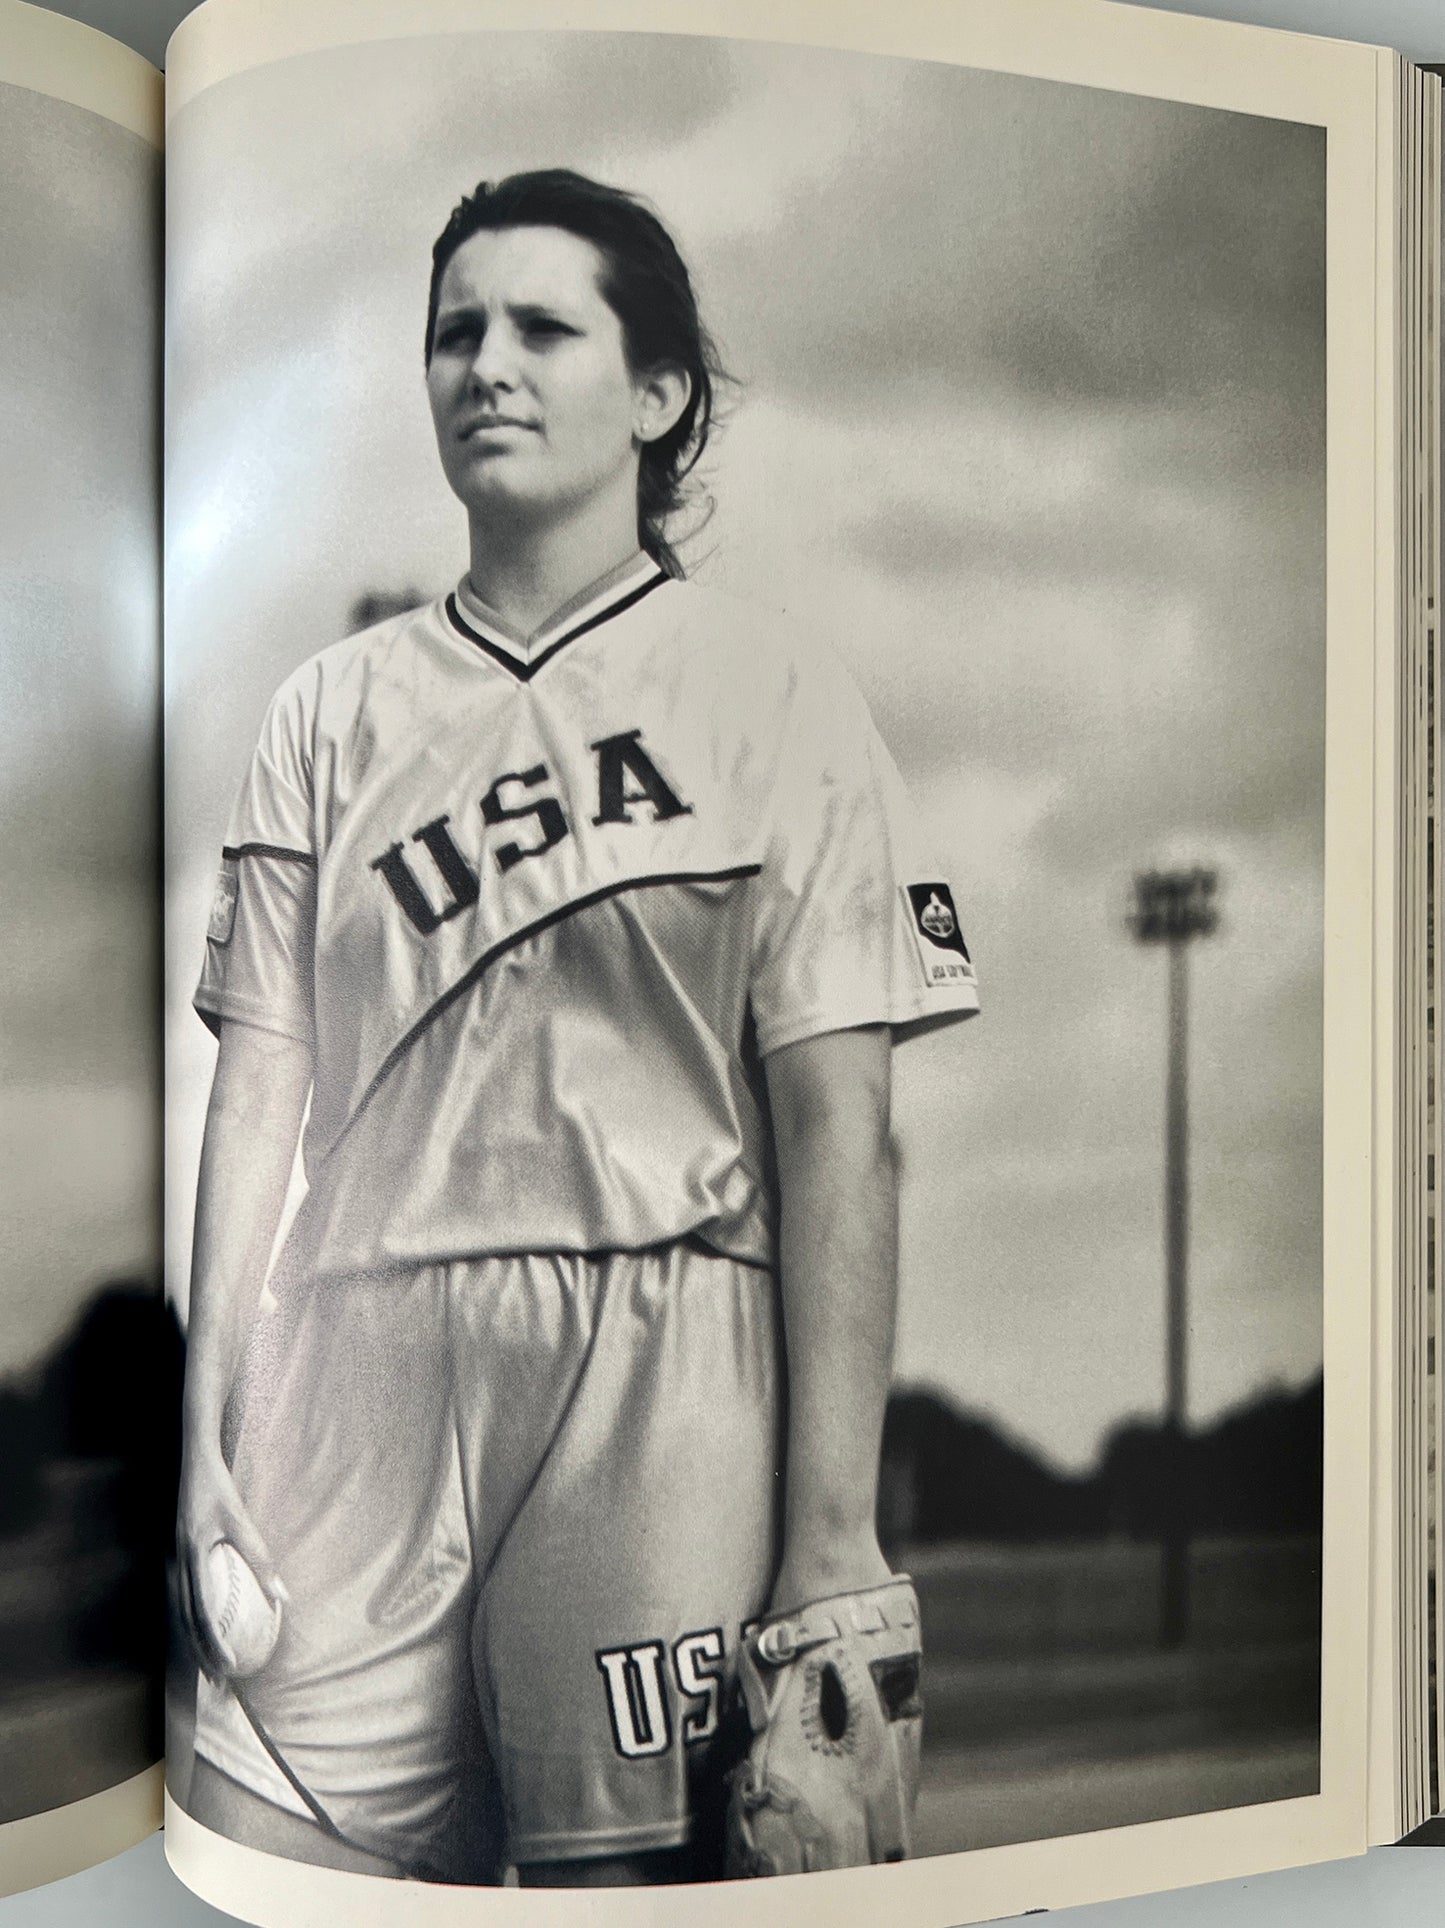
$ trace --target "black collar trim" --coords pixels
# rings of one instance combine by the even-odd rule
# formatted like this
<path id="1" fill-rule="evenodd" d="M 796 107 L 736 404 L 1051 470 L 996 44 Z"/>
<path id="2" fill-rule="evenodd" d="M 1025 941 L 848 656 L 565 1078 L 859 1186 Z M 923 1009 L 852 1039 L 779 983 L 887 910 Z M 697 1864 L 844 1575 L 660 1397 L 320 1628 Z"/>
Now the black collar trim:
<path id="1" fill-rule="evenodd" d="M 495 640 L 474 627 L 463 615 L 454 592 L 448 594 L 444 605 L 447 618 L 462 637 L 482 650 L 497 663 L 521 681 L 528 682 L 567 645 L 631 608 L 659 587 L 673 579 L 660 570 L 656 575 L 623 597 L 566 632 L 532 659 L 521 658 Z"/>
<path id="2" fill-rule="evenodd" d="M 221 854 L 224 860 L 234 862 L 244 857 L 256 856 L 273 858 L 314 867 L 318 864 L 315 855 L 306 851 L 259 842 L 248 842 L 237 846 L 223 846 Z"/>

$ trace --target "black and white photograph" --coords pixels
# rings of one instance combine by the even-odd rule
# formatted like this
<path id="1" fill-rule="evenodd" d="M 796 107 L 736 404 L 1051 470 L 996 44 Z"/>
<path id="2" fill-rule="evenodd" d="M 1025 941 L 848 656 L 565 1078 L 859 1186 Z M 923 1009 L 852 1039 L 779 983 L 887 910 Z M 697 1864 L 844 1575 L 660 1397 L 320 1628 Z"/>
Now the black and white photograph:
<path id="1" fill-rule="evenodd" d="M 0 1275 L 0 1823 L 16 1822 L 126 1782 L 160 1760 L 167 1454 L 174 1458 L 173 1406 L 164 1402 L 169 1327 L 161 1295 L 158 808 L 159 590 L 159 155 L 143 138 L 99 114 L 20 85 L 0 85 L 0 670 L 0 803 L 6 828 L 0 858 L 0 1159 L 4 1172 L 4 1257 Z"/>
<path id="2" fill-rule="evenodd" d="M 1315 125 L 921 60 L 663 34 L 507 33 L 392 39 L 273 61 L 204 89 L 168 128 L 166 822 L 167 1272 L 187 1349 L 167 1765 L 171 1797 L 213 1832 L 290 1860 L 420 1881 L 556 1887 L 702 1881 L 894 1862 L 1294 1799 L 1320 1789 L 1325 768 L 1325 129 Z"/>

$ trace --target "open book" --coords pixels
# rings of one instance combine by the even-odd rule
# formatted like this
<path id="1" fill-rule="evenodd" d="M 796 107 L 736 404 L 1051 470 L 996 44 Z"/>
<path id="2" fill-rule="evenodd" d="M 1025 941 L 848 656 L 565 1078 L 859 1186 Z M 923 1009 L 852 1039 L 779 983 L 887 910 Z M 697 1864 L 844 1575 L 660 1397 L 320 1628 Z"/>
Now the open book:
<path id="1" fill-rule="evenodd" d="M 179 1875 L 244 1920 L 571 1921 L 600 1866 L 624 1883 L 588 1920 L 962 1922 L 1336 1857 L 1416 1830 L 1441 1808 L 1435 975 L 1441 88 L 1391 52 L 1076 0 L 836 10 L 797 0 L 601 0 L 584 33 L 557 0 L 208 0 L 172 40 L 166 78 L 88 29 L 2 0 L 4 929 L 0 994 L 7 1261 L 0 1289 L 0 1893 L 86 1866 L 161 1823 Z M 749 1808 L 737 1790 L 774 1717 L 780 1782 Z M 862 1817 L 844 1850 L 819 1846 L 835 1810 Z"/>

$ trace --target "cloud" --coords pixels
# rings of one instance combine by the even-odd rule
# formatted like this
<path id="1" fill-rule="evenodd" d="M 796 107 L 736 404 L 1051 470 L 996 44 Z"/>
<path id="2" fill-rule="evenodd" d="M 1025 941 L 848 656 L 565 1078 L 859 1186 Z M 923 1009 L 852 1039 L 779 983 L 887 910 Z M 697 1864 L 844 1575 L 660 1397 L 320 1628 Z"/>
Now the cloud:
<path id="1" fill-rule="evenodd" d="M 1277 417 L 1317 432 L 1323 309 L 1323 131 L 995 73 L 797 53 L 794 62 L 812 73 L 814 95 L 832 94 L 832 119 L 850 163 L 818 170 L 775 203 L 774 218 L 739 229 L 712 270 L 713 285 L 737 291 L 729 334 L 746 369 L 817 401 L 844 366 L 852 386 L 914 386 L 938 378 L 971 393 L 1097 406 L 1210 404 L 1265 397 Z M 888 76 L 864 97 L 842 77 L 863 66 Z M 779 144 L 776 128 L 761 160 L 765 173 Z"/>

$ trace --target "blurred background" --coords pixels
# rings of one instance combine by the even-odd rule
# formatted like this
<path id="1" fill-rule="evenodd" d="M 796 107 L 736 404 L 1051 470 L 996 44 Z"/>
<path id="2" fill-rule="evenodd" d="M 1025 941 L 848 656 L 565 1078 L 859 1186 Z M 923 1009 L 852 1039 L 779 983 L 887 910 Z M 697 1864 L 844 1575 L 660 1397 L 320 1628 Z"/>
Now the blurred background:
<path id="1" fill-rule="evenodd" d="M 272 689 L 295 664 L 351 627 L 452 585 L 465 563 L 465 520 L 438 473 L 423 390 L 422 333 L 431 241 L 457 197 L 484 176 L 564 162 L 649 195 L 680 239 L 737 385 L 685 555 L 692 574 L 785 612 L 835 645 L 860 683 L 951 875 L 984 993 L 980 1022 L 899 1053 L 897 1107 L 904 1162 L 903 1303 L 883 1523 L 924 1591 L 932 1678 L 925 1844 L 958 1847 L 1309 1792 L 1317 1775 L 1321 1378 L 1321 1035 L 1324 743 L 1324 137 L 1318 129 L 976 71 L 678 37 L 516 35 L 389 42 L 271 64 L 214 88 L 172 122 L 168 505 L 168 1273 L 183 1310 L 189 1214 L 213 1046 L 189 1009 L 226 813 Z M 1211 927 L 1176 945 L 1141 943 L 1138 877 L 1214 876 Z"/>
<path id="2" fill-rule="evenodd" d="M 159 157 L 138 138 L 82 110 L 9 85 L 0 92 L 0 715 L 0 1174 L 0 1822 L 72 1800 L 129 1777 L 159 1757 L 168 1453 L 173 1453 L 176 1334 L 160 1294 L 160 1194 L 158 782 Z"/>

